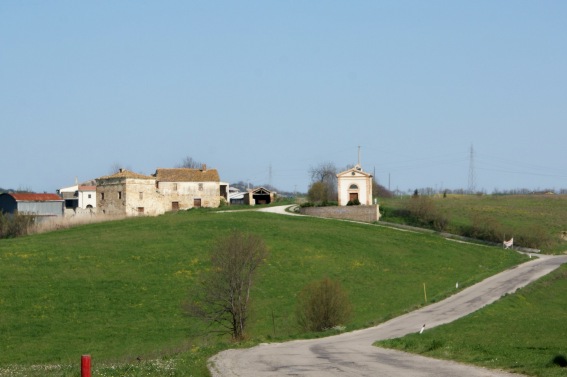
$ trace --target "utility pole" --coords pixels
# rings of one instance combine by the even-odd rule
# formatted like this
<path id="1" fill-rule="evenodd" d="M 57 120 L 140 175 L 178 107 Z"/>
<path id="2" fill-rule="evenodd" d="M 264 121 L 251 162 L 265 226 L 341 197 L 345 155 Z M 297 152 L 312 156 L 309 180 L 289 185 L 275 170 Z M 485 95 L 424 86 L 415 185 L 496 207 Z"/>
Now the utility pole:
<path id="1" fill-rule="evenodd" d="M 471 143 L 470 152 L 469 169 L 468 184 L 468 188 L 469 194 L 473 194 L 476 190 L 475 174 L 474 161 L 474 151 L 473 146 Z"/>

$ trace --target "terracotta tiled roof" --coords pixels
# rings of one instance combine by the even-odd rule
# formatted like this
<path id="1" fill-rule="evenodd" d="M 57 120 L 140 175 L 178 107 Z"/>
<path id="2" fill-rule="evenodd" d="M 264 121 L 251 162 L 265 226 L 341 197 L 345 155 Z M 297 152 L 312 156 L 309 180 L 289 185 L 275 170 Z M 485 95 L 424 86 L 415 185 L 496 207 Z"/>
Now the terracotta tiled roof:
<path id="1" fill-rule="evenodd" d="M 12 196 L 16 201 L 63 201 L 63 200 L 59 195 L 55 194 L 28 193 L 9 193 L 8 195 Z"/>
<path id="2" fill-rule="evenodd" d="M 127 170 L 126 171 L 125 169 L 121 171 L 112 175 L 100 177 L 99 179 L 123 178 L 144 179 L 154 179 L 154 177 L 140 174 Z"/>
<path id="3" fill-rule="evenodd" d="M 210 169 L 206 170 L 186 168 L 162 168 L 156 170 L 156 174 L 155 174 L 157 181 L 164 182 L 220 182 L 219 174 L 216 169 Z"/>
<path id="4" fill-rule="evenodd" d="M 81 191 L 96 191 L 96 186 L 79 186 L 78 190 Z"/>

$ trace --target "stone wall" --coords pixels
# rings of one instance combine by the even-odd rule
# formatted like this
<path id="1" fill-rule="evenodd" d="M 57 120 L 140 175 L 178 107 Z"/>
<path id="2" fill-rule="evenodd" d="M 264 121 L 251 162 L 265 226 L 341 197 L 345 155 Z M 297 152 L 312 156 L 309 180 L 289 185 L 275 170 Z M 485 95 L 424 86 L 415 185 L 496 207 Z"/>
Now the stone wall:
<path id="1" fill-rule="evenodd" d="M 371 223 L 379 220 L 380 216 L 379 209 L 379 205 L 359 205 L 355 206 L 340 206 L 318 207 L 308 207 L 300 208 L 300 213 L 305 215 L 319 217 L 367 222 Z"/>

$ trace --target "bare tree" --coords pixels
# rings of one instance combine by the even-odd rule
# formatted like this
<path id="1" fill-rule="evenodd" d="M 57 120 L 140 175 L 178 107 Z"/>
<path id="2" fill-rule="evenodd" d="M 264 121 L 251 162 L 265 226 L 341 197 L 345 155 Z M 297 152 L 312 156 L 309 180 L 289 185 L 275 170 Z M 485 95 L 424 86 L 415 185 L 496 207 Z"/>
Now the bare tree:
<path id="1" fill-rule="evenodd" d="M 254 281 L 254 277 L 258 267 L 263 263 L 267 255 L 267 249 L 262 239 L 255 235 L 242 233 L 234 230 L 230 235 L 217 240 L 212 250 L 211 257 L 212 266 L 200 285 L 196 287 L 192 295 L 192 299 L 185 307 L 187 313 L 218 327 L 220 333 L 230 333 L 233 339 L 239 341 L 244 338 L 248 314 L 248 308 L 250 300 L 250 291 Z"/>
<path id="2" fill-rule="evenodd" d="M 191 157 L 189 156 L 188 156 L 183 159 L 183 161 L 176 167 L 181 168 L 188 168 L 197 169 L 202 167 L 203 163 L 197 161 Z"/>
<path id="3" fill-rule="evenodd" d="M 121 163 L 115 162 L 110 166 L 109 171 L 109 173 L 110 175 L 118 173 L 122 167 Z"/>
<path id="4" fill-rule="evenodd" d="M 337 167 L 331 162 L 324 162 L 315 167 L 310 167 L 309 172 L 311 179 L 311 186 L 317 183 L 320 183 L 324 185 L 324 191 L 327 197 L 322 201 L 335 201 L 338 199 L 337 186 L 337 179 L 336 175 L 338 171 Z M 319 186 L 316 191 L 320 193 L 321 189 Z"/>
<path id="5" fill-rule="evenodd" d="M 391 191 L 390 191 L 385 187 L 377 182 L 376 177 L 372 177 L 372 188 L 373 196 L 376 197 L 385 198 L 389 198 L 393 197 L 393 195 Z"/>

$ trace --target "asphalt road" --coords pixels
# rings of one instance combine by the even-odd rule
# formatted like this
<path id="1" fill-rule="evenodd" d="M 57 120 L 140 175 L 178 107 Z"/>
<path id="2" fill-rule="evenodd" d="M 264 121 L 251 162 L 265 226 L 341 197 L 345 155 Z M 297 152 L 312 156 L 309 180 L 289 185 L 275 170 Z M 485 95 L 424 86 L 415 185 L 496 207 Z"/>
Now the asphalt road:
<path id="1" fill-rule="evenodd" d="M 424 323 L 427 329 L 456 320 L 481 308 L 549 273 L 567 261 L 567 255 L 557 256 L 541 255 L 523 264 L 491 277 L 444 300 L 391 320 L 375 327 L 320 339 L 294 341 L 282 343 L 264 344 L 248 349 L 226 350 L 209 359 L 209 368 L 214 377 L 251 376 L 383 376 L 423 377 L 428 376 L 444 377 L 519 376 L 515 374 L 464 365 L 452 362 L 432 359 L 392 350 L 387 350 L 372 346 L 375 341 L 400 337 L 413 332 L 419 332 Z"/>

